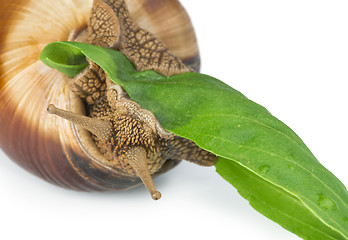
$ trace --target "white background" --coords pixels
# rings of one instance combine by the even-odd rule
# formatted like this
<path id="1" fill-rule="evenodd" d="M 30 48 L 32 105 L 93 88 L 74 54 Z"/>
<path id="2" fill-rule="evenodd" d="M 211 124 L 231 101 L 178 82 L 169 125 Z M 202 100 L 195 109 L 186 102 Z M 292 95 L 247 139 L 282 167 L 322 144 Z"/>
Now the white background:
<path id="1" fill-rule="evenodd" d="M 304 141 L 321 163 L 336 175 L 348 187 L 348 158 L 347 154 L 348 140 L 348 88 L 346 84 L 348 76 L 348 1 L 324 0 L 282 0 L 204 1 L 182 0 L 184 5 L 190 14 L 198 35 L 202 61 L 202 72 L 216 77 L 226 82 L 254 101 L 264 106 L 274 115 L 291 127 Z M 126 192 L 104 193 L 88 193 L 66 190 L 47 183 L 33 176 L 21 169 L 0 152 L 0 188 L 2 193 L 0 199 L 0 239 L 7 239 L 162 239 L 278 239 L 299 239 L 296 236 L 280 227 L 251 208 L 246 201 L 239 196 L 235 189 L 219 177 L 213 168 L 201 168 L 188 163 L 183 163 L 167 174 L 155 179 L 155 184 L 164 197 L 158 201 L 153 201 L 143 187 Z"/>

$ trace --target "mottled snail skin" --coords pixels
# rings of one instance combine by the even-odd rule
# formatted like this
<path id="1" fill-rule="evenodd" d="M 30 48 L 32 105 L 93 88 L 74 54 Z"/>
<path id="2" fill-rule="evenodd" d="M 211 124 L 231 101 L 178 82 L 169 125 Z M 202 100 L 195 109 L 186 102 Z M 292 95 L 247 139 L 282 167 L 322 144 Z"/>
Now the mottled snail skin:
<path id="1" fill-rule="evenodd" d="M 126 2 L 131 16 L 140 27 L 147 30 L 154 35 L 167 46 L 174 55 L 183 61 L 183 63 L 198 72 L 200 67 L 200 59 L 196 37 L 192 27 L 190 19 L 187 13 L 179 1 L 165 0 L 158 1 L 140 0 L 127 0 Z"/>
<path id="2" fill-rule="evenodd" d="M 38 59 L 42 48 L 51 41 L 64 40 L 75 38 L 84 31 L 89 20 L 89 14 L 91 7 L 91 1 L 65 0 L 51 2 L 45 1 L 17 1 L 3 1 L 0 16 L 1 35 L 0 44 L 0 73 L 1 79 L 0 104 L 0 146 L 11 158 L 26 169 L 50 182 L 69 188 L 77 190 L 100 190 L 125 189 L 133 187 L 141 183 L 140 179 L 130 175 L 124 174 L 117 169 L 105 158 L 96 145 L 90 133 L 60 118 L 48 115 L 46 111 L 47 106 L 52 103 L 59 107 L 81 115 L 85 115 L 85 107 L 79 96 L 71 90 L 72 84 L 61 74 L 43 65 Z M 181 33 L 190 32 L 191 41 L 195 46 L 190 48 L 188 58 L 180 56 L 190 62 L 189 58 L 197 60 L 198 52 L 194 55 L 192 49 L 198 50 L 190 21 L 185 12 L 183 24 L 186 29 Z M 150 7 L 157 6 L 165 7 L 165 2 L 178 6 L 177 10 L 180 14 L 173 14 L 173 8 L 171 11 L 173 16 L 180 15 L 183 9 L 177 1 L 141 1 L 142 5 Z M 174 166 L 180 161 L 176 155 L 174 159 L 168 159 L 154 175 L 163 173 Z M 142 11 L 137 7 L 132 7 L 132 1 L 127 2 L 131 14 L 133 9 L 132 19 L 142 19 L 135 16 Z M 138 21 L 146 25 L 154 21 L 146 19 Z M 106 85 L 101 85 L 102 95 Z M 145 11 L 142 16 L 152 15 Z M 184 48 L 186 44 L 179 44 Z M 162 38 L 165 43 L 164 33 Z M 156 5 L 154 2 L 162 2 Z M 181 54 L 186 51 L 180 50 Z M 43 16 L 42 12 L 47 13 Z"/>

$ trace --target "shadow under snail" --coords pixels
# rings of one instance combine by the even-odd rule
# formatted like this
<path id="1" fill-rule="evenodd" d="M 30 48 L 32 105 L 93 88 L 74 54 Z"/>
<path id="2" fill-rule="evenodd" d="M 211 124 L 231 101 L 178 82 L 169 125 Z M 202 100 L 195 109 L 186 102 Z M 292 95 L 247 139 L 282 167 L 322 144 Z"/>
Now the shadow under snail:
<path id="1" fill-rule="evenodd" d="M 153 70 L 167 76 L 198 70 L 199 66 L 199 56 L 195 35 L 189 17 L 179 2 L 175 0 L 96 0 L 92 2 L 88 0 L 30 1 L 18 0 L 8 1 L 2 0 L 2 7 L 0 13 L 0 146 L 7 155 L 24 168 L 52 183 L 75 190 L 92 191 L 102 191 L 128 189 L 137 186 L 143 182 L 154 200 L 162 197 L 153 184 L 152 177 L 161 174 L 174 167 L 183 159 L 205 166 L 212 166 L 216 160 L 216 156 L 198 147 L 194 142 L 175 135 L 163 129 L 153 114 L 132 101 L 122 87 L 111 82 L 100 67 L 91 62 L 85 70 L 74 78 L 69 78 L 58 72 L 45 66 L 39 60 L 40 51 L 50 42 L 66 40 L 84 42 L 121 51 L 135 66 L 139 71 Z"/>

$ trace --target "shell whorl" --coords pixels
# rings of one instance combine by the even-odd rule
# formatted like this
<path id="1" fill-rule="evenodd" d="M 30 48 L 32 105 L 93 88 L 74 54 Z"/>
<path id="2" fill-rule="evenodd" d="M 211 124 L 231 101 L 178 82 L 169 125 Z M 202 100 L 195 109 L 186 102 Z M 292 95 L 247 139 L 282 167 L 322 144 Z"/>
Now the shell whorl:
<path id="1" fill-rule="evenodd" d="M 71 93 L 70 85 L 62 75 L 54 70 L 48 68 L 39 61 L 40 52 L 49 42 L 67 40 L 72 30 L 78 31 L 86 27 L 93 1 L 77 0 L 41 1 L 31 1 L 17 0 L 9 1 L 1 0 L 3 6 L 0 11 L 0 126 L 0 147 L 16 162 L 29 171 L 51 182 L 61 186 L 78 190 L 98 190 L 125 189 L 141 183 L 140 179 L 120 177 L 114 170 L 97 162 L 82 148 L 77 136 L 81 133 L 68 122 L 58 118 L 47 117 L 46 108 L 50 102 L 65 109 L 78 108 L 71 102 L 78 102 L 75 95 Z M 158 12 L 163 10 L 153 10 L 142 13 L 143 8 L 159 1 L 143 1 L 138 5 L 133 1 L 129 0 L 127 3 L 133 18 L 145 29 L 149 29 L 154 20 L 144 20 L 144 16 L 152 16 L 151 11 Z M 191 48 L 186 57 L 182 55 L 183 51 L 174 49 L 169 41 L 167 45 L 172 51 L 183 59 L 197 59 L 198 53 L 197 45 Z M 178 13 L 172 12 L 173 16 L 187 15 L 177 1 L 162 1 L 166 2 L 176 2 Z M 161 39 L 166 43 L 164 31 L 152 26 L 155 35 L 159 34 Z M 165 171 L 176 165 L 177 161 L 169 161 L 163 169 Z M 183 38 L 189 38 L 195 44 L 197 43 L 193 32 Z M 187 17 L 187 24 L 191 26 Z M 187 29 L 182 32 L 187 34 Z"/>

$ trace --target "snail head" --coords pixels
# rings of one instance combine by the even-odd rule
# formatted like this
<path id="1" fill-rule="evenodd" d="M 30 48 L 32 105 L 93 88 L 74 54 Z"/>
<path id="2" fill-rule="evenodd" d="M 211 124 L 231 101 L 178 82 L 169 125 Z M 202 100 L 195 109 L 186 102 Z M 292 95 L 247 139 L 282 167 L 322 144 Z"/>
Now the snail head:
<path id="1" fill-rule="evenodd" d="M 73 79 L 69 79 L 72 83 L 72 91 L 85 102 L 87 116 L 59 109 L 52 105 L 48 105 L 48 112 L 68 120 L 92 133 L 92 137 L 99 150 L 113 166 L 126 176 L 136 176 L 140 178 L 150 193 L 153 199 L 158 199 L 162 196 L 155 188 L 151 175 L 157 172 L 168 159 L 185 159 L 204 166 L 212 166 L 216 160 L 216 156 L 201 149 L 193 142 L 175 135 L 162 128 L 160 124 L 152 113 L 142 108 L 136 103 L 132 101 L 122 87 L 111 82 L 101 68 L 91 61 L 87 68 Z M 181 60 L 172 54 L 154 35 L 135 24 L 130 17 L 124 0 L 94 0 L 90 21 L 87 29 L 82 31 L 78 34 L 72 34 L 74 40 L 85 42 L 104 47 L 111 48 L 121 51 L 135 66 L 137 70 L 154 70 L 166 76 L 192 71 L 192 69 L 183 64 Z"/>

